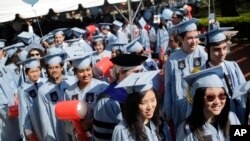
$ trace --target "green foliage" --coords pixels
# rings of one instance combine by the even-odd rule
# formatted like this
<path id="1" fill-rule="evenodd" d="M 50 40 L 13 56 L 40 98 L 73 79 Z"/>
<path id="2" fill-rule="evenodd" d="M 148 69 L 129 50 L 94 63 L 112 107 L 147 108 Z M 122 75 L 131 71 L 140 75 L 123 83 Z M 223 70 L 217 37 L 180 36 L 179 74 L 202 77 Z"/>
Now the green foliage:
<path id="1" fill-rule="evenodd" d="M 245 14 L 241 14 L 241 16 L 237 17 L 217 17 L 217 19 L 220 23 L 220 26 L 223 27 L 234 27 L 234 29 L 239 31 L 238 35 L 237 33 L 237 38 L 249 38 L 250 36 L 249 28 L 250 22 L 250 13 L 243 13 Z M 208 27 L 208 19 L 206 18 L 200 18 L 200 21 L 198 25 L 199 28 L 204 27 Z"/>

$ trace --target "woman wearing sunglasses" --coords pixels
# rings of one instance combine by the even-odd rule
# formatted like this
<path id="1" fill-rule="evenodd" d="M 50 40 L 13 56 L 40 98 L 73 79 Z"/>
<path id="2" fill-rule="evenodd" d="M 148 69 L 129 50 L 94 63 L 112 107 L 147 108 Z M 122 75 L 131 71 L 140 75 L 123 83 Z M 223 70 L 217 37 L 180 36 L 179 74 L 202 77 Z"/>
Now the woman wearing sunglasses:
<path id="1" fill-rule="evenodd" d="M 222 141 L 229 140 L 229 129 L 230 125 L 240 124 L 240 123 L 237 117 L 234 113 L 230 112 L 230 103 L 228 95 L 225 90 L 223 82 L 221 81 L 221 77 L 223 77 L 223 71 L 222 67 L 215 67 L 210 69 L 209 69 L 184 77 L 185 81 L 189 84 L 191 90 L 190 95 L 187 95 L 187 99 L 192 100 L 192 110 L 190 115 L 186 119 L 179 127 L 177 133 L 177 141 L 203 141 L 207 140 L 212 141 Z"/>

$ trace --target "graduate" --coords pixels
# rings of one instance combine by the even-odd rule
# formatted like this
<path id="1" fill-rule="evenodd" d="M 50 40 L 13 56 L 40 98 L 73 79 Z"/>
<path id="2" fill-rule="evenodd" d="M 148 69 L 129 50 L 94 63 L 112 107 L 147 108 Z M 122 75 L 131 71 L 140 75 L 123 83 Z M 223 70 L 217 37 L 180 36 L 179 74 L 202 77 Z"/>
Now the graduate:
<path id="1" fill-rule="evenodd" d="M 95 107 L 98 95 L 106 89 L 108 85 L 108 83 L 93 78 L 93 73 L 91 61 L 91 55 L 94 53 L 92 52 L 79 56 L 75 56 L 67 59 L 64 61 L 72 61 L 72 62 L 74 69 L 73 69 L 76 76 L 78 80 L 72 85 L 65 90 L 66 99 L 69 100 L 76 100 L 85 101 L 87 104 L 87 114 L 84 119 L 84 121 L 89 123 L 88 127 L 86 126 L 82 128 L 89 130 L 91 134 L 94 108 Z"/>
<path id="2" fill-rule="evenodd" d="M 41 119 L 43 138 L 43 140 L 48 141 L 48 140 L 59 141 L 63 140 L 66 141 L 71 140 L 71 136 L 69 134 L 65 129 L 65 127 L 66 123 L 56 118 L 55 111 L 55 105 L 57 102 L 65 100 L 65 95 L 64 93 L 67 88 L 72 85 L 76 82 L 76 78 L 73 76 L 69 76 L 63 75 L 63 60 L 67 59 L 66 58 L 66 53 L 62 52 L 58 52 L 60 51 L 56 47 L 52 47 L 47 50 L 47 55 L 43 57 L 48 75 L 48 81 L 46 81 L 43 86 L 39 88 L 38 93 L 39 112 Z"/>
<path id="3" fill-rule="evenodd" d="M 93 36 L 93 41 L 92 45 L 94 49 L 94 51 L 96 51 L 92 56 L 92 61 L 93 65 L 94 65 L 102 59 L 106 57 L 112 58 L 111 57 L 111 51 L 106 49 L 106 45 L 104 41 L 104 37 L 101 35 L 95 35 L 97 36 Z"/>
<path id="4" fill-rule="evenodd" d="M 221 66 L 217 67 L 211 68 L 186 76 L 184 76 L 184 80 L 189 84 L 191 91 L 190 98 L 192 101 L 192 109 L 191 113 L 184 122 L 181 123 L 178 129 L 176 137 L 177 137 L 176 141 L 200 141 L 204 140 L 229 141 L 229 125 L 239 125 L 240 123 L 236 115 L 232 112 L 230 112 L 230 104 L 229 97 L 226 90 L 225 91 L 224 85 L 221 79 L 223 76 L 223 70 Z"/>
<path id="5" fill-rule="evenodd" d="M 5 45 L 6 40 L 4 39 L 0 39 L 0 65 L 4 65 L 6 61 L 6 52 L 2 49 L 6 46 Z"/>
<path id="6" fill-rule="evenodd" d="M 123 32 L 122 27 L 123 27 L 123 23 L 117 20 L 113 21 L 113 26 L 114 28 L 113 29 L 117 37 L 117 43 L 120 43 L 127 44 L 129 40 L 127 35 Z"/>
<path id="7" fill-rule="evenodd" d="M 57 48 L 65 50 L 68 46 L 68 45 L 65 41 L 64 43 L 65 38 L 64 31 L 68 28 L 60 28 L 56 29 L 51 32 L 54 36 L 54 46 Z"/>
<path id="8" fill-rule="evenodd" d="M 103 34 L 105 39 L 104 38 L 105 44 L 106 46 L 109 47 L 109 44 L 113 43 L 117 43 L 118 41 L 117 35 L 116 37 L 112 32 L 111 34 L 110 26 L 113 24 L 107 23 L 98 23 L 101 25 L 100 30 Z M 111 48 L 105 48 L 107 49 L 105 50 L 111 51 Z"/>
<path id="9" fill-rule="evenodd" d="M 225 60 L 226 56 L 227 56 L 229 47 L 228 40 L 224 32 L 224 31 L 229 30 L 234 28 L 232 27 L 223 27 L 215 29 L 209 31 L 204 34 L 197 36 L 200 38 L 205 38 L 205 41 L 206 51 L 208 54 L 208 59 L 204 65 L 203 64 L 202 69 L 211 68 L 217 66 L 222 66 L 223 68 L 224 74 L 223 81 L 224 79 L 224 84 L 230 99 L 231 105 L 231 111 L 235 112 L 242 124 L 243 122 L 244 124 L 244 110 L 246 106 L 245 103 L 245 98 L 243 97 L 238 97 L 233 100 L 232 99 L 233 92 L 236 87 L 246 82 L 246 80 L 237 62 Z"/>
<path id="10" fill-rule="evenodd" d="M 18 117 L 18 107 L 17 94 L 18 96 L 17 86 L 15 81 L 13 77 L 10 76 L 9 71 L 4 65 L 5 64 L 1 64 L 0 67 L 0 114 L 0 140 L 3 141 L 8 141 L 6 140 L 12 141 L 16 141 L 21 140 L 20 130 L 18 124 L 19 126 Z M 15 112 L 10 112 L 10 111 L 14 111 Z"/>
<path id="11" fill-rule="evenodd" d="M 148 71 L 150 72 L 134 73 L 132 74 L 119 83 L 116 87 L 117 88 L 125 87 L 128 95 L 125 101 L 123 109 L 123 113 L 124 119 L 117 125 L 115 127 L 114 131 L 112 135 L 112 141 L 123 141 L 127 140 L 132 141 L 144 140 L 153 141 L 157 141 L 161 140 L 159 133 L 160 122 L 159 109 L 159 105 L 156 93 L 153 88 L 152 78 L 160 71 Z"/>
<path id="12" fill-rule="evenodd" d="M 118 56 L 111 59 L 110 61 L 115 64 L 111 72 L 111 75 L 113 79 L 113 81 L 106 90 L 101 93 L 98 98 L 98 100 L 96 106 L 94 110 L 94 127 L 93 125 L 94 140 L 97 141 L 111 140 L 114 127 L 123 119 L 121 111 L 122 106 L 127 96 L 127 91 L 123 88 L 115 88 L 116 85 L 121 81 L 132 73 L 134 72 L 138 72 L 142 71 L 143 67 L 140 65 L 148 58 L 144 56 L 143 56 L 128 54 L 123 54 Z"/>
<path id="13" fill-rule="evenodd" d="M 21 135 L 23 135 L 23 140 L 31 140 L 35 139 L 41 141 L 43 140 L 42 135 L 42 129 L 41 120 L 39 115 L 38 94 L 38 89 L 44 84 L 47 79 L 45 78 L 41 78 L 41 66 L 40 61 L 41 57 L 34 57 L 32 58 L 27 58 L 26 60 L 19 62 L 19 63 L 23 65 L 24 71 L 25 71 L 26 79 L 21 85 L 18 92 L 19 92 L 18 98 L 19 104 L 19 109 L 20 113 L 19 118 L 19 123 L 21 131 Z"/>
<path id="14" fill-rule="evenodd" d="M 165 85 L 164 104 L 163 108 L 166 115 L 167 121 L 171 121 L 172 118 L 176 130 L 182 120 L 184 120 L 188 115 L 188 106 L 190 101 L 187 100 L 189 89 L 187 83 L 183 80 L 182 76 L 184 76 L 201 70 L 201 66 L 205 63 L 207 59 L 207 55 L 205 51 L 203 46 L 198 45 L 198 41 L 197 37 L 198 33 L 196 24 L 198 21 L 198 19 L 193 19 L 182 23 L 175 26 L 179 33 L 178 36 L 182 44 L 181 48 L 169 57 L 166 63 L 165 68 L 166 68 L 165 73 Z"/>

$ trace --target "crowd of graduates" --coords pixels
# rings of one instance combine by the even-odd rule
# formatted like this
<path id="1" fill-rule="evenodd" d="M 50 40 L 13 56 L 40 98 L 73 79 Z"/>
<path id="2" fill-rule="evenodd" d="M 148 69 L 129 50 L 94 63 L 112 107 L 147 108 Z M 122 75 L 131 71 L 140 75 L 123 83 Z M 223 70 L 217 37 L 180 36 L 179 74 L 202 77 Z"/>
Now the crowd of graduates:
<path id="1" fill-rule="evenodd" d="M 202 141 L 208 140 L 219 141 L 230 140 L 229 131 L 231 125 L 249 124 L 246 108 L 246 94 L 250 87 L 236 62 L 225 60 L 229 48 L 228 39 L 224 32 L 233 29 L 232 27 L 220 27 L 218 22 L 212 23 L 211 29 L 202 34 L 198 31 L 196 23 L 200 20 L 191 16 L 188 5 L 180 9 L 163 9 L 158 16 L 154 16 L 154 10 L 149 8 L 136 18 L 134 23 L 123 22 L 116 19 L 109 23 L 98 23 L 89 25 L 84 29 L 78 27 L 68 28 L 58 28 L 41 37 L 34 33 L 32 26 L 28 23 L 28 31 L 24 31 L 17 35 L 18 42 L 5 47 L 6 40 L 0 39 L 0 141 L 16 141 L 20 140 L 41 141 L 72 141 L 76 140 L 115 141 L 132 140 L 141 141 L 156 141 L 160 140 L 169 141 Z M 77 121 L 80 126 L 78 128 L 71 118 L 62 120 L 56 111 L 60 110 L 65 111 L 73 104 L 64 105 L 63 109 L 57 109 L 57 104 L 68 101 L 80 101 L 83 106 L 76 108 L 81 118 Z"/>

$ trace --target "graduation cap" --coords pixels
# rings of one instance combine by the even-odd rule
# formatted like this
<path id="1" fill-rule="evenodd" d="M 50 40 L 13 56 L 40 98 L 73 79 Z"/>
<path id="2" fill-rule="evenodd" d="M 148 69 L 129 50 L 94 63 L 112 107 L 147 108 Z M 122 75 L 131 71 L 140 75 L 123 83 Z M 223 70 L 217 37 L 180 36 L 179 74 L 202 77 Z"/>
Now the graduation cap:
<path id="1" fill-rule="evenodd" d="M 24 31 L 22 32 L 21 33 L 17 35 L 17 38 L 21 39 L 21 41 L 27 44 L 29 44 L 33 42 L 39 42 L 40 41 L 40 37 L 39 36 L 34 34 L 34 33 Z"/>
<path id="2" fill-rule="evenodd" d="M 112 63 L 122 67 L 136 67 L 141 65 L 147 58 L 147 57 L 139 55 L 131 54 L 122 54 L 120 55 L 119 55 L 115 57 L 110 59 L 110 60 Z"/>
<path id="3" fill-rule="evenodd" d="M 177 8 L 173 8 L 173 10 L 172 8 L 173 14 L 181 16 L 185 15 L 184 14 L 184 9 Z"/>
<path id="4" fill-rule="evenodd" d="M 72 61 L 72 66 L 73 64 L 74 68 L 83 69 L 90 66 L 91 62 L 91 55 L 97 51 L 92 51 L 94 52 L 90 52 L 83 54 L 85 55 L 76 55 L 69 58 L 64 61 Z"/>
<path id="5" fill-rule="evenodd" d="M 161 71 L 157 70 L 155 71 L 150 71 L 138 73 L 133 73 L 131 74 L 119 83 L 117 85 L 115 88 L 126 88 L 126 89 L 128 92 L 130 94 L 134 92 L 143 92 L 152 88 L 153 88 L 153 84 L 152 79 Z"/>
<path id="6" fill-rule="evenodd" d="M 126 43 L 110 43 L 109 45 L 108 43 L 108 48 L 112 48 L 113 49 L 114 48 L 116 50 L 121 50 L 122 46 L 123 48 L 125 44 L 126 46 Z"/>
<path id="7" fill-rule="evenodd" d="M 41 57 L 33 57 L 31 58 L 27 58 L 27 59 L 17 63 L 19 64 L 23 64 L 24 66 L 24 68 L 35 68 L 40 67 L 40 61 Z"/>
<path id="8" fill-rule="evenodd" d="M 104 40 L 104 36 L 99 34 L 94 36 L 93 37 L 93 42 L 102 41 Z"/>
<path id="9" fill-rule="evenodd" d="M 165 20 L 171 20 L 172 19 L 173 11 L 169 9 L 165 9 L 162 11 L 161 18 L 163 18 Z"/>
<path id="10" fill-rule="evenodd" d="M 116 19 L 113 23 L 113 25 L 114 25 L 120 28 L 122 27 L 123 23 L 117 20 Z"/>
<path id="11" fill-rule="evenodd" d="M 224 74 L 222 66 L 217 66 L 219 67 L 215 67 L 203 70 L 199 72 L 191 74 L 187 76 L 184 76 L 183 79 L 188 83 L 191 88 L 191 93 L 192 99 L 195 93 L 196 89 L 204 87 L 211 87 L 209 88 L 218 87 L 224 87 L 223 81 L 222 80 L 224 76 Z"/>
<path id="12" fill-rule="evenodd" d="M 55 47 L 50 47 L 52 48 L 48 48 L 47 51 L 47 55 L 42 58 L 43 59 L 45 60 L 45 63 L 49 65 L 58 64 L 63 63 L 61 62 L 67 58 L 67 56 L 66 52 L 65 52 L 61 49 L 59 49 Z"/>
<path id="13" fill-rule="evenodd" d="M 234 88 L 233 96 L 232 97 L 233 99 L 239 97 L 250 93 L 250 81 L 248 81 Z"/>
<path id="14" fill-rule="evenodd" d="M 72 34 L 73 35 L 78 38 L 82 37 L 82 35 L 86 33 L 86 30 L 80 29 L 82 28 L 74 27 L 70 29 L 66 32 L 66 34 L 69 38 Z"/>
<path id="15" fill-rule="evenodd" d="M 99 24 L 101 27 L 101 29 L 106 29 L 110 30 L 110 26 L 113 24 L 110 23 L 99 23 Z"/>
<path id="16" fill-rule="evenodd" d="M 38 49 L 42 51 L 43 52 L 46 50 L 39 44 L 35 42 L 32 42 L 32 43 L 25 47 L 24 49 L 28 52 L 33 49 Z"/>
<path id="17" fill-rule="evenodd" d="M 142 29 L 143 28 L 147 25 L 145 24 L 147 24 L 144 18 L 142 16 L 138 21 L 138 22 Z"/>
<path id="18" fill-rule="evenodd" d="M 56 29 L 55 29 L 49 33 L 53 33 L 51 34 L 55 35 L 57 34 L 64 35 L 64 32 L 68 29 L 66 28 L 58 28 Z"/>
<path id="19" fill-rule="evenodd" d="M 149 20 L 152 16 L 152 10 L 150 9 L 146 9 L 143 14 L 143 17 L 147 20 Z"/>
<path id="20" fill-rule="evenodd" d="M 20 61 L 22 61 L 26 60 L 28 55 L 28 51 L 24 49 L 19 53 L 18 57 Z"/>
<path id="21" fill-rule="evenodd" d="M 182 22 L 177 25 L 173 26 L 173 28 L 176 28 L 178 33 L 178 34 L 189 31 L 197 30 L 197 25 L 194 23 L 196 23 L 200 20 L 199 19 L 193 18 L 184 22 Z"/>
<path id="22" fill-rule="evenodd" d="M 16 51 L 20 48 L 24 47 L 25 45 L 21 42 L 14 44 L 10 46 L 4 48 L 3 51 L 4 49 L 7 53 L 7 55 L 9 58 L 13 56 Z"/>
<path id="23" fill-rule="evenodd" d="M 142 44 L 137 41 L 140 39 L 140 36 L 136 38 L 135 39 L 125 46 L 124 47 L 127 51 L 128 52 L 130 53 L 135 52 L 141 51 L 143 48 L 143 46 L 141 45 Z"/>
<path id="24" fill-rule="evenodd" d="M 199 38 L 205 38 L 205 45 L 207 45 L 211 43 L 214 43 L 222 41 L 227 39 L 227 38 L 224 32 L 225 31 L 233 29 L 233 27 L 223 27 L 215 29 L 214 29 L 207 32 L 203 34 L 196 36 Z"/>
<path id="25" fill-rule="evenodd" d="M 6 40 L 4 39 L 0 39 L 0 50 L 4 49 L 2 48 L 6 46 L 5 45 Z"/>
<path id="26" fill-rule="evenodd" d="M 45 41 L 44 40 L 50 44 L 54 42 L 54 35 L 51 33 L 49 33 L 47 34 L 41 38 L 41 41 Z"/>

